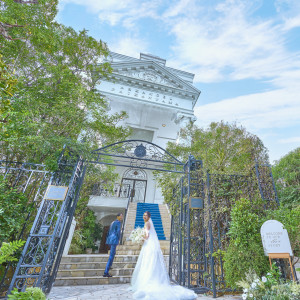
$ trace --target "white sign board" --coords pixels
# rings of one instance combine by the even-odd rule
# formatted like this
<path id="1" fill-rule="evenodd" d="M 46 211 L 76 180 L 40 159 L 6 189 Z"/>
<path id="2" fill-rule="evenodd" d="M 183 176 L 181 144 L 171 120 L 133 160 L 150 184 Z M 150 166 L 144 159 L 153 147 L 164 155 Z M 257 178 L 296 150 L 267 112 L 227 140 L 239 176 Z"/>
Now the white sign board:
<path id="1" fill-rule="evenodd" d="M 288 235 L 287 230 L 283 228 L 283 224 L 275 220 L 269 220 L 263 223 L 260 231 L 265 255 L 268 256 L 269 253 L 289 253 L 291 257 L 293 255 Z"/>

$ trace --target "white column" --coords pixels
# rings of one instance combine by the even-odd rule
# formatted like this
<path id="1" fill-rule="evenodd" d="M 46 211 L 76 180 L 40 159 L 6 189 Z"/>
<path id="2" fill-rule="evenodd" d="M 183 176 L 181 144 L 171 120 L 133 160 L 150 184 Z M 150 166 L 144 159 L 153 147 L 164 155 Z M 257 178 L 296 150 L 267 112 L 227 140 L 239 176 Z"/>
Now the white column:
<path id="1" fill-rule="evenodd" d="M 180 129 L 179 130 L 185 127 L 190 123 L 192 122 L 193 123 L 195 122 L 197 118 L 194 116 L 183 114 L 185 113 L 178 112 L 175 119 L 175 123 L 179 125 Z M 178 133 L 177 143 L 183 143 L 187 145 L 185 146 L 190 146 L 191 144 L 191 140 L 185 141 L 182 140 L 180 136 L 180 130 Z"/>
<path id="2" fill-rule="evenodd" d="M 69 251 L 69 250 L 72 240 L 76 225 L 76 222 L 74 216 L 70 227 L 70 228 L 67 240 L 65 246 L 63 253 L 63 256 L 67 256 Z"/>

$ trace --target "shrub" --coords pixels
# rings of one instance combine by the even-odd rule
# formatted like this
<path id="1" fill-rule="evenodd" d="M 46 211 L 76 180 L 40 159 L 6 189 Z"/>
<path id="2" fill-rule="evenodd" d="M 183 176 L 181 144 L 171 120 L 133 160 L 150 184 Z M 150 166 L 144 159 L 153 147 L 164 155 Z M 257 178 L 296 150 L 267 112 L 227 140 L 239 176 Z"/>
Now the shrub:
<path id="1" fill-rule="evenodd" d="M 257 274 L 261 275 L 268 270 L 268 260 L 264 255 L 260 232 L 260 228 L 263 222 L 262 216 L 264 215 L 264 210 L 262 200 L 257 200 L 252 203 L 247 199 L 242 198 L 238 201 L 237 201 L 231 212 L 231 217 L 230 228 L 228 234 L 230 237 L 230 242 L 224 256 L 225 264 L 224 262 L 225 277 L 227 284 L 236 289 L 236 282 L 244 278 L 246 272 L 250 269 L 254 270 Z"/>
<path id="2" fill-rule="evenodd" d="M 279 160 L 275 164 L 272 168 L 272 171 L 278 193 L 279 198 L 281 205 L 291 208 L 295 206 L 300 205 L 300 146 L 294 150 L 290 152 Z"/>
<path id="3" fill-rule="evenodd" d="M 21 248 L 25 243 L 25 241 L 21 240 L 17 240 L 19 241 L 15 241 L 8 243 L 3 242 L 1 247 L 0 250 L 0 264 L 7 262 L 17 261 L 18 259 L 14 256 L 15 252 Z"/>
<path id="4" fill-rule="evenodd" d="M 300 206 L 290 209 L 286 207 L 280 207 L 275 210 L 265 210 L 263 201 L 259 199 L 253 202 L 243 198 L 236 202 L 231 212 L 231 217 L 230 228 L 228 234 L 230 238 L 229 246 L 226 250 L 224 257 L 225 263 L 224 262 L 225 279 L 228 285 L 234 288 L 237 287 L 236 283 L 244 278 L 246 273 L 251 269 L 260 277 L 268 271 L 268 259 L 264 254 L 260 231 L 261 226 L 265 221 L 273 219 L 282 223 L 288 232 L 294 255 L 299 255 L 300 227 L 299 221 L 300 217 Z"/>
<path id="5" fill-rule="evenodd" d="M 20 193 L 15 189 L 10 187 L 8 183 L 0 177 L 0 232 L 0 244 L 4 241 L 13 241 L 16 237 L 15 235 L 20 231 L 24 223 L 29 212 L 31 212 L 33 208 L 32 204 L 28 206 L 28 200 L 24 194 Z"/>
<path id="6" fill-rule="evenodd" d="M 10 295 L 8 295 L 8 299 L 17 300 L 46 300 L 46 296 L 45 295 L 41 289 L 36 287 L 28 287 L 30 288 L 26 288 L 25 292 L 18 292 L 17 288 L 16 288 L 12 291 Z"/>

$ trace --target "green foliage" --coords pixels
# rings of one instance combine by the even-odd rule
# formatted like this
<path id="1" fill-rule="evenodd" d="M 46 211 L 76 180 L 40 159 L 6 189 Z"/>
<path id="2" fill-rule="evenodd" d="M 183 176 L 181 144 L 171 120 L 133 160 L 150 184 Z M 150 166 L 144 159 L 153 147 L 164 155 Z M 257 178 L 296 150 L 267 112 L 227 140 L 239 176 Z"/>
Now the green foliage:
<path id="1" fill-rule="evenodd" d="M 43 33 L 42 31 L 45 27 L 50 26 L 57 12 L 57 6 L 58 0 L 41 0 L 37 1 L 35 0 L 31 1 L 21 0 L 16 1 L 14 0 L 2 0 L 1 3 L 0 17 L 1 21 L 1 29 L 0 38 L 2 42 L 21 41 L 25 41 L 29 39 L 33 36 L 42 40 L 43 40 Z"/>
<path id="2" fill-rule="evenodd" d="M 33 209 L 33 204 L 28 204 L 28 200 L 24 194 L 20 193 L 15 189 L 10 187 L 7 182 L 0 177 L 0 208 L 1 206 L 0 215 L 0 244 L 4 241 L 10 241 L 15 239 L 15 235 L 20 231 L 24 223 L 28 213 L 30 213 Z"/>
<path id="3" fill-rule="evenodd" d="M 15 240 L 17 241 L 8 242 L 10 243 L 3 242 L 0 249 L 0 264 L 7 262 L 11 262 L 19 260 L 14 256 L 14 255 L 16 251 L 23 247 L 23 246 L 25 243 L 25 241 L 21 240 Z"/>
<path id="4" fill-rule="evenodd" d="M 224 262 L 225 278 L 226 282 L 230 287 L 236 288 L 236 284 L 245 274 L 251 267 L 259 274 L 265 273 L 268 267 L 268 261 L 264 254 L 261 242 L 259 244 L 258 242 L 254 244 L 249 244 L 248 248 L 243 248 L 233 243 L 230 243 L 227 249 L 224 257 L 225 263 Z"/>
<path id="5" fill-rule="evenodd" d="M 181 143 L 177 143 L 169 142 L 167 148 L 168 151 L 180 160 L 184 162 L 188 159 L 188 156 L 191 152 L 195 158 L 203 160 L 204 171 L 209 171 L 210 173 L 233 174 L 249 174 L 256 162 L 268 162 L 267 150 L 260 139 L 256 136 L 246 131 L 245 127 L 240 127 L 233 123 L 232 124 L 221 121 L 211 123 L 208 128 L 204 129 L 194 125 L 190 125 L 183 129 L 180 134 Z M 163 195 L 166 203 L 172 202 L 172 195 L 173 189 L 180 176 L 171 174 L 156 174 L 157 181 L 162 190 Z M 222 192 L 226 189 L 224 188 Z"/>
<path id="6" fill-rule="evenodd" d="M 188 155 L 192 153 L 195 158 L 202 159 L 204 164 L 204 167 L 212 173 L 246 173 L 250 171 L 255 163 L 255 159 L 259 162 L 267 162 L 268 160 L 267 150 L 260 139 L 256 136 L 246 131 L 245 127 L 240 127 L 233 123 L 226 123 L 222 121 L 220 122 L 213 122 L 205 129 L 199 127 L 195 125 L 191 125 L 183 129 L 180 134 L 182 143 L 178 144 L 169 142 L 168 145 L 167 150 L 177 157 L 184 161 L 187 160 Z"/>
<path id="7" fill-rule="evenodd" d="M 79 215 L 78 211 L 75 215 L 76 217 L 76 227 L 70 248 L 70 253 L 75 254 L 80 254 L 84 253 L 86 248 L 90 248 L 95 249 L 95 242 L 102 239 L 103 228 L 101 224 L 97 223 L 97 219 L 93 211 L 86 207 L 84 208 Z"/>
<path id="8" fill-rule="evenodd" d="M 83 237 L 84 241 L 84 248 L 93 248 L 95 247 L 95 243 L 96 241 L 101 239 L 102 235 L 102 231 L 103 229 L 101 225 L 97 223 L 97 221 L 96 216 L 95 216 L 93 211 L 89 209 L 86 209 L 82 219 L 82 227 L 80 231 Z"/>
<path id="9" fill-rule="evenodd" d="M 46 300 L 46 296 L 45 295 L 41 289 L 36 287 L 28 287 L 30 288 L 26 288 L 25 292 L 18 292 L 17 288 L 16 288 L 12 291 L 10 295 L 8 295 L 8 299 L 15 300 Z"/>
<path id="10" fill-rule="evenodd" d="M 224 257 L 225 262 L 224 266 L 226 282 L 232 287 L 236 287 L 237 282 L 241 280 L 250 269 L 260 276 L 266 273 L 268 266 L 268 260 L 264 254 L 260 232 L 261 227 L 264 222 L 271 219 L 276 220 L 282 223 L 288 232 L 292 248 L 295 255 L 299 256 L 299 233 L 300 207 L 292 210 L 285 207 L 280 207 L 275 210 L 265 210 L 263 200 L 257 200 L 251 203 L 250 200 L 241 198 L 239 201 L 237 201 L 231 212 L 231 217 L 230 228 L 228 234 L 230 237 L 230 242 Z"/>
<path id="11" fill-rule="evenodd" d="M 77 205 L 75 213 L 76 225 L 76 229 L 72 241 L 70 248 L 70 252 L 74 254 L 79 254 L 84 253 L 86 248 L 94 248 L 96 240 L 101 240 L 103 231 L 102 225 L 98 223 L 93 211 L 87 207 L 94 185 L 100 183 L 104 187 L 109 189 L 116 180 L 118 175 L 114 173 L 114 169 L 111 167 L 102 168 L 90 166 L 85 176 L 85 180 L 80 193 L 80 198 Z"/>
<path id="12" fill-rule="evenodd" d="M 247 199 L 242 198 L 238 201 L 237 201 L 231 212 L 231 217 L 230 228 L 228 234 L 230 237 L 230 242 L 224 257 L 225 263 L 224 262 L 225 277 L 227 284 L 232 287 L 236 287 L 236 283 L 244 277 L 246 272 L 250 269 L 254 270 L 257 274 L 261 275 L 267 271 L 268 267 L 268 260 L 264 255 L 260 232 L 260 228 L 263 222 L 262 216 L 264 215 L 264 210 L 262 201 L 258 200 L 252 203 Z"/>
<path id="13" fill-rule="evenodd" d="M 0 122 L 3 123 L 7 122 L 11 108 L 11 97 L 12 97 L 15 90 L 15 86 L 17 82 L 16 80 L 11 73 L 12 73 L 4 62 L 3 61 L 1 53 L 0 56 L 0 117 Z"/>
<path id="14" fill-rule="evenodd" d="M 108 106 L 96 88 L 100 78 L 106 76 L 111 70 L 110 65 L 103 60 L 110 54 L 106 44 L 90 37 L 86 30 L 76 31 L 55 22 L 57 1 L 38 1 L 34 4 L 26 5 L 7 0 L 6 5 L 1 11 L 2 17 L 9 24 L 19 24 L 25 27 L 12 28 L 10 35 L 21 39 L 13 40 L 4 37 L 1 50 L 5 64 L 11 69 L 15 69 L 15 74 L 17 81 L 16 90 L 10 104 L 11 108 L 7 122 L 1 123 L 0 138 L 1 142 L 0 155 L 1 159 L 47 163 L 49 168 L 55 168 L 58 155 L 65 145 L 87 157 L 91 150 L 99 148 L 99 144 L 109 143 L 121 139 L 128 134 L 128 130 L 118 125 L 119 121 L 125 117 L 125 113 L 107 115 Z M 99 65 L 101 59 L 103 63 Z"/>
<path id="15" fill-rule="evenodd" d="M 293 281 L 285 282 L 279 279 L 280 274 L 274 263 L 272 269 L 264 276 L 260 277 L 252 270 L 245 274 L 245 278 L 237 283 L 237 286 L 243 288 L 243 292 L 242 299 L 244 300 L 248 299 L 267 300 L 294 300 L 299 299 L 300 295 L 300 285 Z"/>
<path id="16" fill-rule="evenodd" d="M 272 167 L 272 171 L 278 193 L 278 195 L 281 205 L 286 206 L 290 208 L 300 205 L 300 146 L 286 155 L 276 162 L 274 166 Z"/>

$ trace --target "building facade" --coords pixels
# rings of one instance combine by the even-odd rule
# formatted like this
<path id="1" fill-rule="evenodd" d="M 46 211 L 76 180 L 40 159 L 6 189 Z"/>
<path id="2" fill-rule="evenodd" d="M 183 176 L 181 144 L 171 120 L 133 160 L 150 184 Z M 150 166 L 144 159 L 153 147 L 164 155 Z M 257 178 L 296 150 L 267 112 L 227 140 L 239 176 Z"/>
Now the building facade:
<path id="1" fill-rule="evenodd" d="M 174 69 L 166 66 L 166 60 L 155 56 L 141 53 L 139 59 L 111 52 L 110 61 L 113 72 L 106 78 L 102 78 L 97 88 L 108 102 L 112 114 L 126 110 L 128 118 L 124 119 L 122 125 L 131 127 L 132 134 L 128 139 L 141 140 L 155 144 L 164 149 L 169 141 L 175 142 L 180 139 L 179 133 L 181 128 L 196 120 L 194 113 L 194 107 L 200 95 L 200 91 L 193 86 L 194 74 Z M 95 212 L 97 219 L 102 225 L 107 226 L 114 220 L 116 214 L 125 210 L 128 200 L 128 191 L 131 190 L 131 201 L 163 204 L 163 199 L 160 189 L 157 187 L 151 170 L 117 167 L 116 171 L 119 175 L 119 182 L 115 183 L 113 192 L 99 186 L 90 197 L 88 206 Z"/>

